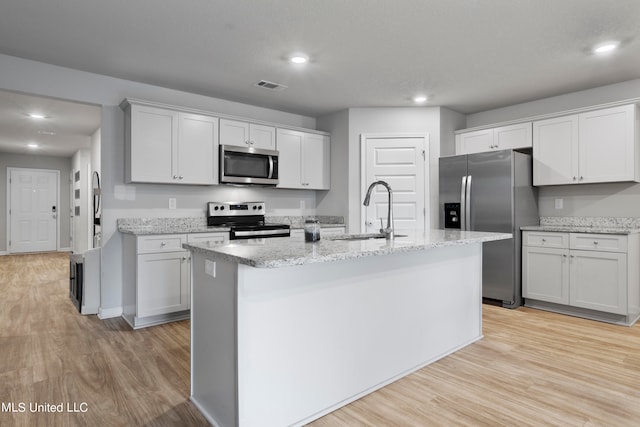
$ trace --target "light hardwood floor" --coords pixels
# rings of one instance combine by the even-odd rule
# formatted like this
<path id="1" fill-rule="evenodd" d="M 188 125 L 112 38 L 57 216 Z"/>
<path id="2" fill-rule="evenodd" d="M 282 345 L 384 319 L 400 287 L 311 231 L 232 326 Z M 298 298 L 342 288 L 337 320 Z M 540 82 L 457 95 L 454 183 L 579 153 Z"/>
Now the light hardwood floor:
<path id="1" fill-rule="evenodd" d="M 636 426 L 640 425 L 640 325 L 627 328 L 523 308 L 514 311 L 484 305 L 484 339 L 411 375 L 315 421 L 310 426 Z M 26 403 L 26 413 L 0 412 L 0 426 L 196 426 L 208 424 L 189 401 L 189 322 L 185 321 L 133 331 L 120 319 L 98 320 L 96 316 L 81 316 L 68 299 L 68 256 L 63 254 L 0 256 L 0 400 L 4 405 Z M 87 403 L 85 413 L 29 413 L 29 403 L 78 404 Z"/>

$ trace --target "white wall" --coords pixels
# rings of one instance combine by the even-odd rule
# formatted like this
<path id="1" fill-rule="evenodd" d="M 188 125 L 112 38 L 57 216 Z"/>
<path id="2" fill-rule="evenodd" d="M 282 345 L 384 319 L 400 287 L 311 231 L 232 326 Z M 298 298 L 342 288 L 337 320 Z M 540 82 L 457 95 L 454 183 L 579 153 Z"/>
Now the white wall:
<path id="1" fill-rule="evenodd" d="M 211 200 L 228 200 L 234 198 L 265 199 L 268 204 L 268 214 L 278 214 L 288 212 L 299 212 L 300 200 L 304 199 L 308 209 L 315 212 L 315 192 L 300 190 L 272 190 L 238 189 L 224 186 L 202 187 L 180 187 L 168 185 L 124 185 L 124 113 L 118 106 L 125 97 L 143 99 L 293 126 L 314 129 L 317 121 L 313 118 L 169 89 L 70 69 L 4 55 L 0 55 L 0 89 L 17 91 L 100 105 L 102 109 L 100 137 L 103 202 L 102 219 L 103 223 L 101 309 L 103 315 L 117 315 L 122 306 L 122 236 L 116 230 L 116 218 L 140 216 L 168 216 L 203 215 L 205 203 Z M 168 197 L 176 197 L 178 210 L 168 210 Z"/>
<path id="2" fill-rule="evenodd" d="M 640 184 L 628 183 L 609 183 L 605 184 L 588 184 L 539 187 L 539 212 L 541 216 L 600 216 L 623 217 L 640 217 Z M 640 98 L 640 79 L 625 82 L 562 95 L 507 107 L 468 115 L 466 127 L 472 127 L 485 125 L 558 112 L 612 102 Z M 563 209 L 555 209 L 555 202 L 558 198 L 563 199 Z"/>
<path id="3" fill-rule="evenodd" d="M 71 158 L 67 157 L 59 157 L 32 155 L 28 155 L 9 153 L 0 153 L 0 253 L 7 252 L 7 168 L 12 167 L 34 169 L 41 169 L 56 170 L 60 172 L 59 176 L 60 180 L 59 193 L 60 206 L 58 206 L 60 225 L 60 231 L 59 242 L 60 248 L 68 250 L 70 247 L 69 235 L 70 237 L 70 218 L 68 214 L 70 203 L 69 179 L 71 168 Z"/>

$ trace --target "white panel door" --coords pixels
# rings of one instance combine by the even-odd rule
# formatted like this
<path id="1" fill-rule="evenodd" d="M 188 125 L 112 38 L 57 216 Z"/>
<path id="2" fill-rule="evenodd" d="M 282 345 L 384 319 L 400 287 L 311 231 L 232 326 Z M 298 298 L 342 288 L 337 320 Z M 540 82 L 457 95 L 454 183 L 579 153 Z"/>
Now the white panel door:
<path id="1" fill-rule="evenodd" d="M 10 218 L 9 243 L 8 247 L 10 253 L 53 251 L 57 250 L 58 242 L 57 232 L 58 228 L 58 194 L 59 171 L 9 168 L 10 184 L 9 193 L 9 214 Z"/>
<path id="2" fill-rule="evenodd" d="M 394 203 L 393 207 L 394 225 L 395 230 L 424 230 L 426 222 L 426 204 L 427 196 L 425 191 L 427 187 L 425 182 L 426 170 L 425 154 L 428 147 L 427 136 L 410 137 L 396 136 L 366 136 L 363 143 L 365 152 L 364 167 L 364 181 L 362 185 L 362 201 L 368 187 L 372 182 L 380 180 L 387 182 L 393 190 Z M 378 185 L 372 194 L 369 207 L 363 207 L 364 213 L 364 221 L 363 232 L 376 232 L 380 230 L 381 218 L 384 227 L 386 227 L 388 208 L 388 194 L 384 186 Z"/>

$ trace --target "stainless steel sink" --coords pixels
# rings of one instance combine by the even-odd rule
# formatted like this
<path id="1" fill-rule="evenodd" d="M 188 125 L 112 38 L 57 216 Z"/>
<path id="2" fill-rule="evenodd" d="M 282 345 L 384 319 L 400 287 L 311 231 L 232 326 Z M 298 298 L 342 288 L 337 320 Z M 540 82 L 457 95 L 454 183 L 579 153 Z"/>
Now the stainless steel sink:
<path id="1" fill-rule="evenodd" d="M 368 233 L 366 234 L 356 234 L 331 237 L 330 240 L 335 240 L 356 241 L 362 240 L 379 239 L 384 239 L 385 235 L 381 233 Z M 406 237 L 406 235 L 395 235 L 395 237 Z"/>

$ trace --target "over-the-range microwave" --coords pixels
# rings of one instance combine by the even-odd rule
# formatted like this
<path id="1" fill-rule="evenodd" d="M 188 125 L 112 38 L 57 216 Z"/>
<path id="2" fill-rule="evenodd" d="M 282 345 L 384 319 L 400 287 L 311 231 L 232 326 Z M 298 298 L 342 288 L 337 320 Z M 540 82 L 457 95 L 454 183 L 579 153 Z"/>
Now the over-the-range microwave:
<path id="1" fill-rule="evenodd" d="M 278 151 L 226 145 L 220 145 L 220 183 L 241 184 L 275 185 L 278 184 Z"/>

